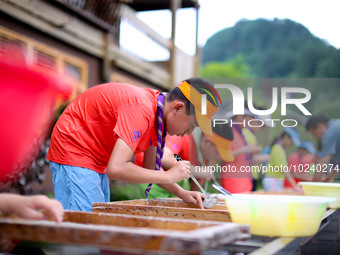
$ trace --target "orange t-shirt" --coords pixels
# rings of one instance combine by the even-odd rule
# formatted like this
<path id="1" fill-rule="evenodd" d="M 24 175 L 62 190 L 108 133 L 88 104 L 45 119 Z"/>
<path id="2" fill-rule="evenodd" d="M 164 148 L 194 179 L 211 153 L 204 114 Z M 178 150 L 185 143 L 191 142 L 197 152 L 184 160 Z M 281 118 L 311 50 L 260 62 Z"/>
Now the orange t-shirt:
<path id="1" fill-rule="evenodd" d="M 165 147 L 169 148 L 172 152 L 177 154 L 184 160 L 190 160 L 190 136 L 186 135 L 182 137 L 180 136 L 172 135 L 174 136 L 167 135 L 166 138 Z M 144 153 L 142 152 L 140 153 L 136 153 L 135 156 L 134 163 L 139 166 L 143 167 L 143 161 Z"/>
<path id="2" fill-rule="evenodd" d="M 228 167 L 228 169 L 232 169 L 233 166 L 236 172 L 229 171 L 227 172 L 222 172 L 221 177 L 221 183 L 223 187 L 232 193 L 243 193 L 252 191 L 252 182 L 250 172 L 245 171 L 240 167 L 249 166 L 249 162 L 247 161 L 246 154 L 243 153 L 236 156 L 233 162 L 225 162 L 222 166 Z M 246 145 L 242 135 L 233 127 L 233 131 L 234 139 L 229 148 L 233 151 L 238 150 L 242 148 Z"/>
<path id="3" fill-rule="evenodd" d="M 70 103 L 58 120 L 53 130 L 50 146 L 47 157 L 48 160 L 61 164 L 77 166 L 91 169 L 100 173 L 105 173 L 108 162 L 117 139 L 120 138 L 127 143 L 134 153 L 147 150 L 152 145 L 156 145 L 157 139 L 155 127 L 155 121 L 157 106 L 158 91 L 150 89 L 138 87 L 123 83 L 108 83 L 95 86 L 85 91 Z"/>
<path id="4" fill-rule="evenodd" d="M 172 152 L 177 154 L 184 160 L 190 161 L 190 136 L 188 135 L 183 136 L 183 137 L 173 135 L 175 136 L 167 136 L 166 141 L 166 145 Z"/>

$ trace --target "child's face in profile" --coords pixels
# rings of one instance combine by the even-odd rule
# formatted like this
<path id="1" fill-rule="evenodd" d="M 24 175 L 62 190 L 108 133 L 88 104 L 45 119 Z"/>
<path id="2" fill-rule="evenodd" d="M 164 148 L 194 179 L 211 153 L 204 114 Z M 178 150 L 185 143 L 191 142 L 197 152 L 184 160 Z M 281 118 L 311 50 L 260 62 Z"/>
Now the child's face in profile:
<path id="1" fill-rule="evenodd" d="M 169 115 L 166 125 L 168 134 L 171 135 L 175 135 L 179 136 L 190 135 L 194 129 L 198 126 L 197 123 L 196 118 L 194 114 L 190 114 L 190 115 L 186 114 L 186 110 L 185 107 L 183 107 L 179 109 L 174 111 L 173 114 Z"/>

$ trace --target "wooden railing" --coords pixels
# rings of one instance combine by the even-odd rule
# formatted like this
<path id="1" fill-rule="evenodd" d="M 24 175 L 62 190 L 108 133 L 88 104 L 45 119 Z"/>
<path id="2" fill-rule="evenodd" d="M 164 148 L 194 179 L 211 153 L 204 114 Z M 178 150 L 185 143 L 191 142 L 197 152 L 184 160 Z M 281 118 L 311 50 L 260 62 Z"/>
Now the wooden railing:
<path id="1" fill-rule="evenodd" d="M 119 40 L 119 44 L 117 43 L 121 52 L 131 57 L 135 57 L 150 64 L 148 71 L 150 75 L 154 75 L 162 81 L 163 85 L 167 84 L 166 87 L 170 89 L 177 84 L 169 84 L 172 82 L 178 82 L 183 79 L 193 76 L 195 60 L 194 57 L 187 54 L 176 47 L 173 54 L 175 54 L 174 61 L 174 70 L 171 69 L 170 62 L 171 40 L 163 37 L 137 17 L 136 12 L 128 6 L 124 4 L 120 4 L 120 13 L 119 13 L 121 24 L 121 29 L 123 25 L 130 26 L 132 32 L 134 32 L 138 38 L 134 42 L 137 50 L 140 45 L 142 39 L 146 48 L 143 52 L 133 51 L 125 48 L 125 45 L 122 44 L 122 40 Z M 159 59 L 144 54 L 147 52 L 153 52 L 158 49 L 160 53 Z M 120 36 L 123 35 L 121 30 Z M 169 79 L 171 75 L 173 79 Z M 156 69 L 158 70 L 151 70 Z"/>
<path id="2" fill-rule="evenodd" d="M 162 46 L 170 50 L 171 45 L 170 40 L 166 39 L 159 34 L 154 30 L 151 28 L 136 16 L 136 12 L 131 8 L 126 5 L 122 4 L 120 8 L 120 12 L 119 17 L 120 15 L 121 20 L 124 19 L 128 20 L 131 24 L 148 37 Z"/>

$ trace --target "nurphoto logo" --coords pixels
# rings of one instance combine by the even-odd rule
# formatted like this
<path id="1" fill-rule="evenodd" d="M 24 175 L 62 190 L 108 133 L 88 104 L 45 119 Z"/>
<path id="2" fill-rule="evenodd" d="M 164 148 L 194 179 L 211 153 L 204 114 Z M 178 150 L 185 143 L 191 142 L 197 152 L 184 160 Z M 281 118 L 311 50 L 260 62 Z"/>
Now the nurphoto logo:
<path id="1" fill-rule="evenodd" d="M 261 118 L 255 118 L 248 121 L 248 126 L 253 127 L 261 127 L 266 123 L 273 127 L 279 122 L 284 127 L 295 127 L 299 123 L 294 119 L 271 119 L 273 118 L 264 119 L 265 116 L 271 116 L 277 109 L 279 105 L 279 99 L 280 101 L 281 116 L 287 116 L 287 105 L 294 105 L 303 115 L 308 116 L 312 115 L 308 109 L 303 105 L 311 100 L 311 94 L 309 90 L 305 88 L 295 87 L 272 87 L 272 101 L 271 106 L 267 109 L 256 109 L 253 100 L 253 87 L 247 87 L 247 101 L 248 109 L 254 116 L 263 117 Z M 231 92 L 233 104 L 232 109 L 232 115 L 245 115 L 244 103 L 245 101 L 245 96 L 242 90 L 237 86 L 230 84 L 216 84 L 214 88 L 221 89 L 227 89 Z M 230 123 L 231 127 L 233 124 L 244 125 L 247 123 L 232 122 L 232 120 L 224 119 L 214 119 L 213 125 Z M 206 113 L 206 96 L 202 96 L 202 113 Z M 299 98 L 292 98 L 293 94 L 299 95 Z M 280 91 L 280 98 L 279 95 L 279 89 Z"/>

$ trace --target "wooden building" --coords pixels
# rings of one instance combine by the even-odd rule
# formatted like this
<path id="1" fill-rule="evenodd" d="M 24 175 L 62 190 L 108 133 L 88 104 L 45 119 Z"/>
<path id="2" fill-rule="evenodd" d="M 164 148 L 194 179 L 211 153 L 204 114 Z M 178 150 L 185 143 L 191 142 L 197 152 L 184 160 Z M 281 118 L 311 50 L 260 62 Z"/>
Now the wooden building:
<path id="1" fill-rule="evenodd" d="M 197 12 L 199 7 L 197 0 L 161 0 L 155 1 L 145 0 L 13 0 L 0 0 L 0 45 L 8 43 L 14 43 L 26 49 L 31 60 L 43 68 L 53 68 L 72 77 L 76 82 L 74 96 L 88 88 L 97 84 L 113 81 L 128 82 L 141 86 L 153 87 L 162 90 L 169 90 L 183 79 L 197 75 L 198 56 L 190 56 L 175 46 L 175 25 L 172 26 L 172 35 L 170 39 L 166 39 L 139 19 L 136 14 L 141 11 L 170 9 L 172 14 L 172 24 L 176 24 L 176 10 L 180 8 L 194 8 L 196 13 L 196 25 L 198 19 Z M 139 56 L 124 49 L 121 44 L 122 24 L 129 26 L 140 36 L 165 49 L 169 54 L 169 58 L 162 61 L 149 61 L 144 57 Z M 197 31 L 195 41 L 197 50 Z"/>

